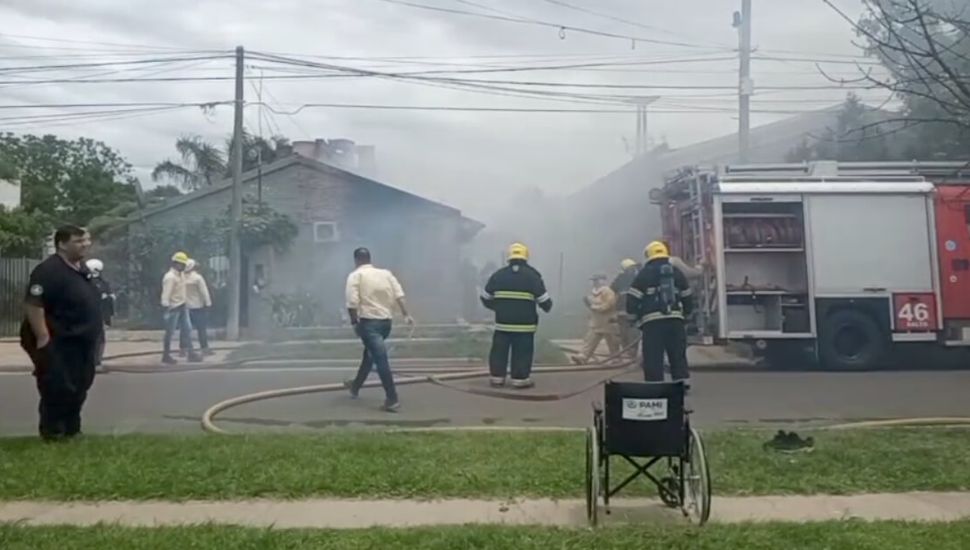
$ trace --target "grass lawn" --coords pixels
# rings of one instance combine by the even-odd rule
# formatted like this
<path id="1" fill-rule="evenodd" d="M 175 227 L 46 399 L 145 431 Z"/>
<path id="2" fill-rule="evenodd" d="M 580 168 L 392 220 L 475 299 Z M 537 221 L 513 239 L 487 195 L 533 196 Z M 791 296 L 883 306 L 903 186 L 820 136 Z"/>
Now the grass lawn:
<path id="1" fill-rule="evenodd" d="M 709 525 L 703 528 L 646 526 L 614 527 L 598 530 L 531 527 L 472 526 L 402 529 L 374 529 L 345 531 L 323 530 L 274 530 L 213 526 L 170 528 L 128 528 L 105 526 L 87 528 L 65 527 L 17 527 L 0 524 L 0 546 L 6 550 L 71 550 L 117 548 L 147 550 L 231 549 L 235 550 L 310 549 L 431 549 L 452 550 L 461 548 L 526 550 L 551 548 L 591 550 L 656 548 L 666 550 L 743 549 L 908 550 L 926 548 L 937 550 L 962 550 L 970 547 L 970 522 L 942 523 L 864 522 L 846 521 L 809 524 L 765 524 Z"/>
<path id="2" fill-rule="evenodd" d="M 191 436 L 154 436 L 90 437 L 63 444 L 45 444 L 34 438 L 0 439 L 0 500 L 25 499 L 89 500 L 94 499 L 224 499 L 254 497 L 299 498 L 313 496 L 361 497 L 579 497 L 584 494 L 584 436 L 578 433 L 471 432 L 429 433 L 339 432 L 325 435 Z M 893 492 L 916 490 L 970 490 L 970 429 L 890 429 L 815 433 L 817 449 L 813 453 L 794 456 L 765 452 L 760 445 L 771 434 L 751 431 L 712 432 L 705 435 L 715 495 Z M 625 489 L 624 494 L 654 494 L 643 481 Z M 629 470 L 618 466 L 613 473 L 618 476 Z"/>
<path id="3" fill-rule="evenodd" d="M 358 343 L 336 343 L 319 341 L 288 343 L 256 343 L 244 345 L 228 354 L 228 360 L 263 359 L 270 357 L 284 359 L 360 359 L 363 347 Z M 398 330 L 395 336 L 402 339 L 390 343 L 391 348 L 390 352 L 391 358 L 407 358 L 472 357 L 484 361 L 488 354 L 491 340 L 490 334 L 465 334 L 438 341 L 407 341 L 406 327 Z M 559 364 L 566 362 L 566 356 L 559 348 L 543 338 L 538 337 L 536 343 L 536 362 Z"/>

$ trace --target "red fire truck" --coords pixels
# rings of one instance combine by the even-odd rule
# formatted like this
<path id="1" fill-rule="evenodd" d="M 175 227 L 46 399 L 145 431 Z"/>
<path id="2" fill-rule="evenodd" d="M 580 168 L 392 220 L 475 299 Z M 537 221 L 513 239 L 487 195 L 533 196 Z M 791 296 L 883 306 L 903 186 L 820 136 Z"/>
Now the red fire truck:
<path id="1" fill-rule="evenodd" d="M 807 163 L 683 168 L 669 175 L 662 189 L 655 190 L 651 198 L 661 209 L 664 233 L 674 252 L 690 263 L 705 265 L 703 281 L 698 283 L 699 305 L 691 326 L 694 337 L 704 343 L 747 342 L 771 359 L 791 360 L 793 350 L 802 352 L 829 369 L 862 369 L 880 366 L 897 346 L 929 345 L 970 350 L 970 162 L 855 163 L 813 162 Z"/>

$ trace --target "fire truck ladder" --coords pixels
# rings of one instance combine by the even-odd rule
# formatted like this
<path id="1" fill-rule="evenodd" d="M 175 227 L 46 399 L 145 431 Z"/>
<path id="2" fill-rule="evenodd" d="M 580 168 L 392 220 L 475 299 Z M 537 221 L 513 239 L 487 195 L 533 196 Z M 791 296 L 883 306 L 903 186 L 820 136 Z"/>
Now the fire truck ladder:
<path id="1" fill-rule="evenodd" d="M 694 338 L 698 343 L 709 345 L 713 343 L 711 320 L 716 313 L 717 302 L 715 289 L 717 284 L 708 267 L 706 216 L 702 188 L 707 183 L 705 174 L 699 171 L 695 171 L 689 175 L 688 192 L 689 196 L 687 218 L 690 230 L 690 237 L 689 242 L 685 243 L 689 248 L 686 260 L 696 265 L 701 263 L 705 264 L 704 271 L 701 277 L 701 284 L 693 285 L 696 296 L 696 303 L 694 323 L 697 333 Z"/>

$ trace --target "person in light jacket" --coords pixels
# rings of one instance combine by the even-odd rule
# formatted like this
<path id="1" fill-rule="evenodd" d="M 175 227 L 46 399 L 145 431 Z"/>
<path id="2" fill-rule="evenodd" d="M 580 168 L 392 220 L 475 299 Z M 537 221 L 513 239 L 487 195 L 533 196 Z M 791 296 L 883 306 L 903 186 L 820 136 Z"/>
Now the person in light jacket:
<path id="1" fill-rule="evenodd" d="M 209 345 L 207 333 L 208 321 L 208 312 L 212 305 L 211 296 L 205 279 L 197 269 L 197 262 L 193 259 L 189 259 L 183 272 L 186 300 L 186 306 L 192 326 L 197 330 L 199 346 L 203 355 L 212 355 Z M 189 346 L 181 346 L 188 351 Z"/>
<path id="2" fill-rule="evenodd" d="M 611 357 L 616 355 L 620 350 L 618 342 L 616 307 L 617 297 L 613 290 L 606 284 L 608 277 L 604 274 L 596 274 L 591 278 L 592 286 L 591 292 L 583 300 L 590 313 L 589 326 L 582 352 L 572 357 L 573 361 L 578 364 L 584 364 L 590 361 L 601 342 L 605 339 Z"/>
<path id="3" fill-rule="evenodd" d="M 164 311 L 165 333 L 163 345 L 163 352 L 162 363 L 170 365 L 178 363 L 171 355 L 171 339 L 177 329 L 180 334 L 180 341 L 187 339 L 189 362 L 201 362 L 201 357 L 192 351 L 191 334 L 192 328 L 186 305 L 185 279 L 184 275 L 185 267 L 189 260 L 188 255 L 183 252 L 178 252 L 172 257 L 170 270 L 163 277 L 160 303 Z"/>

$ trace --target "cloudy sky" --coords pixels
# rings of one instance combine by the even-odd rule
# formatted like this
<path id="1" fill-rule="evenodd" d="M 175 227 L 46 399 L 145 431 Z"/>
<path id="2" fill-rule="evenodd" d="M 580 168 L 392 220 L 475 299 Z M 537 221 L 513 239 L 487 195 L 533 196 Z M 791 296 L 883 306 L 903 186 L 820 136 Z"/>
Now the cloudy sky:
<path id="1" fill-rule="evenodd" d="M 553 196 L 572 192 L 626 162 L 635 137 L 635 115 L 625 112 L 574 113 L 382 110 L 373 105 L 625 111 L 624 96 L 661 96 L 650 108 L 650 139 L 676 147 L 732 132 L 736 126 L 737 34 L 730 22 L 739 0 L 170 0 L 2 0 L 0 8 L 0 130 L 94 137 L 122 151 L 148 187 L 153 164 L 173 155 L 173 141 L 180 135 L 197 134 L 222 143 L 233 125 L 230 106 L 207 111 L 195 108 L 88 119 L 22 117 L 131 108 L 127 107 L 11 109 L 6 106 L 63 104 L 198 103 L 232 100 L 232 80 L 144 82 L 62 82 L 83 79 L 232 77 L 231 59 L 194 59 L 200 50 L 229 50 L 238 45 L 263 55 L 247 61 L 247 101 L 254 101 L 261 81 L 263 101 L 278 113 L 252 105 L 246 109 L 246 125 L 252 132 L 282 133 L 295 140 L 344 137 L 376 146 L 380 179 L 453 205 L 482 218 L 513 194 L 535 187 Z M 818 73 L 816 60 L 833 76 L 852 76 L 859 55 L 850 26 L 820 0 L 754 0 L 754 125 L 839 102 L 847 93 Z M 401 2 L 529 21 L 525 23 L 415 8 Z M 181 59 L 164 63 L 94 66 L 75 65 L 156 58 Z M 359 70 L 383 73 L 423 72 L 423 80 L 360 75 Z M 837 0 L 836 4 L 854 17 L 861 13 L 860 0 Z M 366 105 L 370 108 L 305 107 L 296 114 L 284 114 L 309 103 Z M 295 59 L 310 67 L 273 62 L 269 54 Z M 618 35 L 611 37 L 558 29 L 558 25 Z M 59 70 L 28 71 L 9 68 L 69 65 Z M 862 93 L 871 104 L 881 101 L 880 93 Z M 604 84 L 637 86 L 641 88 L 591 87 Z M 584 86 L 536 86 L 541 82 Z"/>

